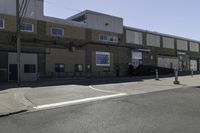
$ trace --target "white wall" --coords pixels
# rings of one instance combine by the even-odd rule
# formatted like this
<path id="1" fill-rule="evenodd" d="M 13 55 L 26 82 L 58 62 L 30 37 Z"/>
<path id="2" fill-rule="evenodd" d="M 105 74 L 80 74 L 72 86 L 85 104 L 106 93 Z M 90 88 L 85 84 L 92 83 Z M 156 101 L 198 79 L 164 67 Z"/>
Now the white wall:
<path id="1" fill-rule="evenodd" d="M 174 39 L 166 37 L 163 37 L 163 48 L 167 48 L 174 49 Z"/>
<path id="2" fill-rule="evenodd" d="M 22 53 L 21 56 L 21 64 L 20 68 L 21 74 L 21 80 L 24 81 L 36 81 L 37 79 L 37 54 L 32 54 Z M 36 73 L 24 73 L 24 65 L 26 64 L 35 64 L 36 66 Z M 9 53 L 8 56 L 8 67 L 9 65 L 10 64 L 17 64 L 17 54 L 15 53 Z"/>
<path id="3" fill-rule="evenodd" d="M 160 36 L 155 35 L 151 34 L 147 34 L 147 45 L 149 46 L 160 47 Z"/>
<path id="4" fill-rule="evenodd" d="M 179 40 L 177 40 L 177 50 L 189 51 L 188 50 L 188 46 L 187 41 Z"/>
<path id="5" fill-rule="evenodd" d="M 123 33 L 123 19 L 119 18 L 106 15 L 99 14 L 93 13 L 88 13 L 87 16 L 87 27 L 89 28 L 105 31 L 119 33 Z M 106 25 L 107 22 L 110 25 Z"/>
<path id="6" fill-rule="evenodd" d="M 25 16 L 25 17 L 30 18 L 37 19 L 41 19 L 43 18 L 43 14 L 44 6 L 43 8 L 44 3 L 43 5 L 43 0 L 30 0 L 29 6 L 28 7 L 27 12 Z M 1 14 L 14 15 L 15 17 L 16 13 L 16 1 L 14 0 L 0 0 L 0 12 Z M 22 0 L 19 1 L 22 2 Z"/>
<path id="7" fill-rule="evenodd" d="M 129 43 L 141 45 L 143 44 L 143 39 L 142 34 L 143 33 L 129 30 L 126 30 L 126 43 Z"/>

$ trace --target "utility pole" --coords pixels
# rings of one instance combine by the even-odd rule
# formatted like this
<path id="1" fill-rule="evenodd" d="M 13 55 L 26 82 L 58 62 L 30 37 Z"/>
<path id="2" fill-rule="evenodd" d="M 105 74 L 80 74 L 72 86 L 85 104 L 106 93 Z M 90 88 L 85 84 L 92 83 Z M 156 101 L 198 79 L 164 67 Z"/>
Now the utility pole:
<path id="1" fill-rule="evenodd" d="M 21 24 L 20 13 L 20 5 L 19 0 L 16 0 L 16 31 L 17 45 L 17 63 L 18 77 L 18 84 L 22 83 L 21 82 L 21 73 L 20 69 L 21 61 L 21 39 L 20 28 Z"/>

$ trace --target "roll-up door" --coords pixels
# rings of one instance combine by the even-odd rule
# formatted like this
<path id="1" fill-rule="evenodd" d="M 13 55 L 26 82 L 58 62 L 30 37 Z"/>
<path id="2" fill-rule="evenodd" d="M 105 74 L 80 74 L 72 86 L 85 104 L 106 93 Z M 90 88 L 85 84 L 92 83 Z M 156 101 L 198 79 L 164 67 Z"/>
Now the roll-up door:
<path id="1" fill-rule="evenodd" d="M 157 61 L 158 67 L 168 68 L 171 69 L 178 69 L 178 58 L 176 57 L 160 56 L 158 56 L 158 63 Z"/>

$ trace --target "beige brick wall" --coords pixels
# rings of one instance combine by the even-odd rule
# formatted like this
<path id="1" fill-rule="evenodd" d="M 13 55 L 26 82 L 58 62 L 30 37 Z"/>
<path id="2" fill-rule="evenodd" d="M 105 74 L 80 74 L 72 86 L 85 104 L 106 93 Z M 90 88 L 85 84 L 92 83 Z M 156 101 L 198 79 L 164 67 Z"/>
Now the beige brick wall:
<path id="1" fill-rule="evenodd" d="M 72 52 L 67 49 L 47 49 L 47 53 L 48 52 L 51 54 L 47 54 L 46 57 L 46 71 L 47 73 L 51 73 L 55 72 L 55 64 L 59 63 L 64 64 L 65 64 L 65 72 L 74 72 L 74 65 L 77 64 L 83 64 L 84 70 L 85 68 L 85 51 L 80 50 L 76 50 L 73 52 Z"/>
<path id="2" fill-rule="evenodd" d="M 64 30 L 64 37 L 68 38 L 77 39 L 85 39 L 85 29 L 83 28 L 75 27 L 64 25 L 53 23 L 48 22 L 46 25 L 46 29 L 48 37 L 49 36 L 51 36 L 51 31 L 52 27 L 55 28 L 63 28 Z"/>
<path id="3" fill-rule="evenodd" d="M 2 30 L 4 30 L 14 32 L 16 31 L 16 18 L 13 16 L 6 15 L 0 14 L 0 19 L 4 19 L 5 23 L 5 29 Z M 26 23 L 30 23 L 34 25 L 34 32 L 32 33 L 37 33 L 37 20 L 28 19 L 24 19 L 23 22 Z"/>
<path id="4" fill-rule="evenodd" d="M 0 14 L 0 19 L 4 19 L 5 23 L 5 29 L 2 30 L 11 31 L 13 32 L 16 31 L 16 21 L 15 17 L 11 16 L 4 15 Z"/>

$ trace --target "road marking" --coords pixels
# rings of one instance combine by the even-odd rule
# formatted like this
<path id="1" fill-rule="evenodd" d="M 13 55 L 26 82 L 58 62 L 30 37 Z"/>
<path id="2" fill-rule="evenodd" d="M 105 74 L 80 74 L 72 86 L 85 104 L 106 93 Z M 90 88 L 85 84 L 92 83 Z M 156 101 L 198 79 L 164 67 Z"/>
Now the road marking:
<path id="1" fill-rule="evenodd" d="M 62 106 L 66 106 L 78 104 L 83 103 L 94 101 L 100 100 L 104 100 L 106 99 L 120 97 L 126 96 L 129 94 L 124 93 L 120 93 L 118 94 L 110 95 L 95 97 L 83 99 L 76 100 L 64 102 L 50 104 L 42 105 L 40 105 L 32 108 L 39 110 L 45 109 L 58 107 Z"/>
<path id="2" fill-rule="evenodd" d="M 122 92 L 116 92 L 107 90 L 103 90 L 95 88 L 94 87 L 90 85 L 89 88 L 96 91 L 103 92 L 116 94 L 120 94 Z"/>

